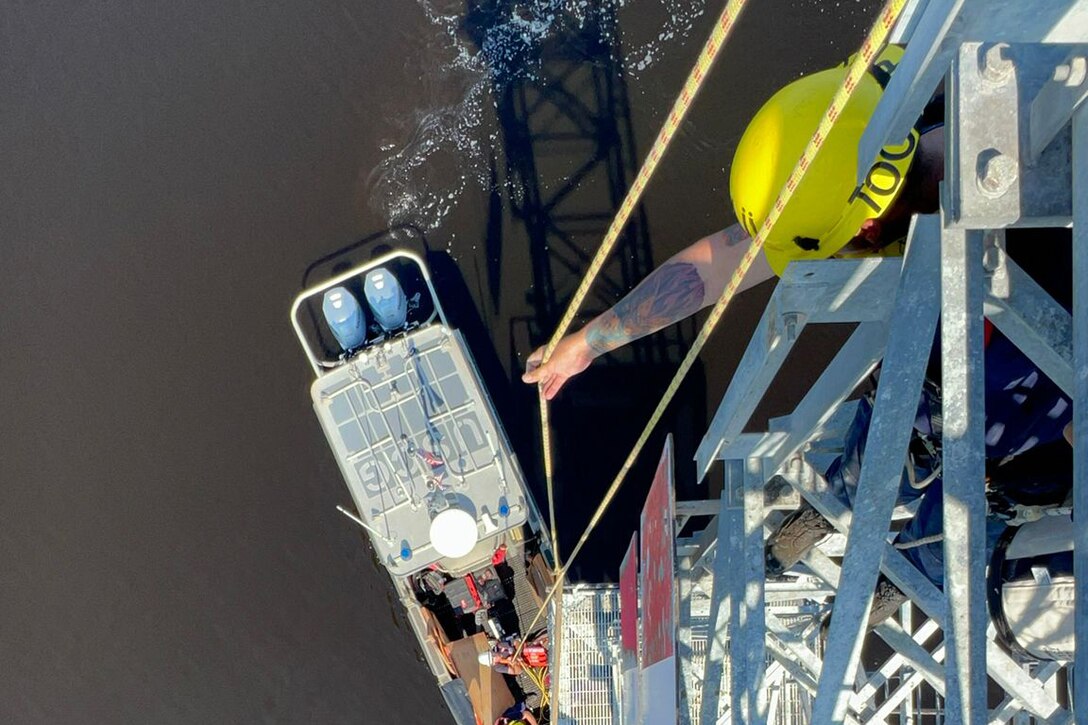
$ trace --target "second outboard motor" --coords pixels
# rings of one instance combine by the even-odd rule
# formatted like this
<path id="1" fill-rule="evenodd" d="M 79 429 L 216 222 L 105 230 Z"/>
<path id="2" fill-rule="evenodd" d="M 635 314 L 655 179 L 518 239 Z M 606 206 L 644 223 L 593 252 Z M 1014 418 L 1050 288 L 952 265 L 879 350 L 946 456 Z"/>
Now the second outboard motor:
<path id="1" fill-rule="evenodd" d="M 365 313 L 356 299 L 346 288 L 339 286 L 325 291 L 322 308 L 323 314 L 326 321 L 343 351 L 348 352 L 359 347 L 364 343 L 366 335 Z"/>
<path id="2" fill-rule="evenodd" d="M 384 268 L 378 268 L 369 272 L 366 276 L 364 284 L 364 292 L 368 303 L 379 325 L 387 332 L 399 329 L 405 326 L 407 313 L 407 298 L 395 276 Z"/>

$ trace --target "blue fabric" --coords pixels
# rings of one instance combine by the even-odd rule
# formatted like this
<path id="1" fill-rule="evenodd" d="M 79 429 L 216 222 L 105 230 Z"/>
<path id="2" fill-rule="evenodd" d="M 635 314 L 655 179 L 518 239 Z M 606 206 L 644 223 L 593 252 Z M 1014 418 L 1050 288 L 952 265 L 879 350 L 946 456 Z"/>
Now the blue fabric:
<path id="1" fill-rule="evenodd" d="M 986 413 L 985 427 L 987 467 L 993 485 L 998 486 L 1002 497 L 1012 503 L 1053 503 L 1061 500 L 1071 483 L 1070 455 L 1061 433 L 1072 416 L 1072 406 L 1063 392 L 1005 337 L 995 330 L 986 349 L 985 383 Z M 826 476 L 832 491 L 845 503 L 853 505 L 873 411 L 869 399 L 859 400 L 856 414 L 844 442 L 844 452 L 828 469 Z M 925 489 L 914 489 L 904 471 L 898 490 L 898 503 L 903 504 L 923 496 L 916 514 L 895 540 L 904 544 L 943 533 L 943 486 L 939 476 Z M 943 544 L 937 542 L 904 549 L 904 555 L 935 585 L 943 587 Z M 942 428 L 939 394 L 934 386 L 927 385 L 921 395 L 915 426 L 917 433 L 938 438 Z M 990 551 L 1005 524 L 990 517 L 987 533 Z M 927 471 L 916 471 L 916 478 L 923 478 Z"/>
<path id="2" fill-rule="evenodd" d="M 825 475 L 833 493 L 843 502 L 852 506 L 861 470 L 873 408 L 868 399 L 863 398 L 858 401 L 856 413 L 844 441 L 844 452 L 830 466 Z M 905 471 L 900 480 L 898 503 L 905 503 L 915 499 L 922 494 L 922 490 L 912 487 Z M 922 406 L 927 404 L 923 398 Z"/>
<path id="3" fill-rule="evenodd" d="M 900 532 L 895 540 L 896 544 L 903 544 L 921 540 L 943 533 L 943 485 L 941 481 L 936 481 L 926 489 L 915 515 Z M 937 541 L 913 547 L 902 549 L 902 553 L 912 563 L 936 586 L 943 589 L 944 579 L 943 556 L 943 541 Z M 1000 536 L 1006 528 L 1004 522 L 988 517 L 986 528 L 987 552 L 988 561 Z"/>
<path id="4" fill-rule="evenodd" d="M 943 482 L 938 480 L 927 489 L 914 516 L 899 534 L 896 543 L 907 543 L 920 540 L 943 532 Z M 943 543 L 937 542 L 903 550 L 904 555 L 935 585 L 943 588 Z"/>
<path id="5" fill-rule="evenodd" d="M 1064 393 L 1003 335 L 995 330 L 986 349 L 985 361 L 986 437 L 986 457 L 990 460 L 999 460 L 1020 455 L 1035 447 L 1061 439 L 1063 429 L 1072 417 L 1072 405 Z"/>

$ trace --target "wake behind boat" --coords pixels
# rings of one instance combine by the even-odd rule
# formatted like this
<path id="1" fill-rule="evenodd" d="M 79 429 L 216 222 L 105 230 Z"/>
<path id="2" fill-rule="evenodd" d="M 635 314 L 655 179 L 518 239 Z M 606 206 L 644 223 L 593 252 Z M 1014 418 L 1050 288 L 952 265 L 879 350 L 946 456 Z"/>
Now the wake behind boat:
<path id="1" fill-rule="evenodd" d="M 428 664 L 458 725 L 489 725 L 506 717 L 548 722 L 547 630 L 526 632 L 540 608 L 550 583 L 551 552 L 538 510 L 463 336 L 449 325 L 424 260 L 411 252 L 397 250 L 303 291 L 291 307 L 292 324 L 316 377 L 310 388 L 314 409 L 346 482 L 357 512 L 339 508 L 366 532 L 376 556 L 389 573 Z M 508 659 L 521 638 L 529 638 L 517 662 Z"/>

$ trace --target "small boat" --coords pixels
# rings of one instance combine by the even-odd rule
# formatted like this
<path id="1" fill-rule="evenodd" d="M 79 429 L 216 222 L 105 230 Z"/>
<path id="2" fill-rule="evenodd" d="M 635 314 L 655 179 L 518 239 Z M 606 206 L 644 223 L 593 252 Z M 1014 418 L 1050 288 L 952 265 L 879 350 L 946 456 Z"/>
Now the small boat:
<path id="1" fill-rule="evenodd" d="M 291 309 L 292 325 L 316 377 L 311 386 L 312 404 L 347 485 L 355 508 L 337 507 L 364 530 L 376 557 L 388 572 L 425 658 L 458 725 L 491 725 L 512 706 L 533 709 L 539 722 L 547 722 L 548 672 L 540 658 L 511 667 L 493 665 L 518 641 L 547 642 L 546 616 L 536 631 L 526 631 L 540 610 L 551 581 L 551 550 L 541 517 L 464 337 L 448 323 L 425 261 L 413 252 L 395 251 L 337 275 L 298 294 Z"/>

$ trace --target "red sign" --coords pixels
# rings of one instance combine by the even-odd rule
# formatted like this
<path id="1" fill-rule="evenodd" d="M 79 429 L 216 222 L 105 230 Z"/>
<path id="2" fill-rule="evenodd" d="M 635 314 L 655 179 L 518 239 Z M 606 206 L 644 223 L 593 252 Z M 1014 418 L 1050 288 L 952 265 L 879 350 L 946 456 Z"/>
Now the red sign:
<path id="1" fill-rule="evenodd" d="M 642 608 L 642 645 L 640 661 L 641 669 L 673 656 L 675 652 L 676 620 L 675 613 L 676 591 L 675 587 L 674 540 L 675 502 L 674 490 L 672 440 L 671 435 L 667 441 L 642 513 L 641 522 L 640 551 Z"/>
<path id="2" fill-rule="evenodd" d="M 621 642 L 623 651 L 630 654 L 633 662 L 638 652 L 638 561 L 637 532 L 632 534 L 631 541 L 620 567 L 620 600 Z"/>

